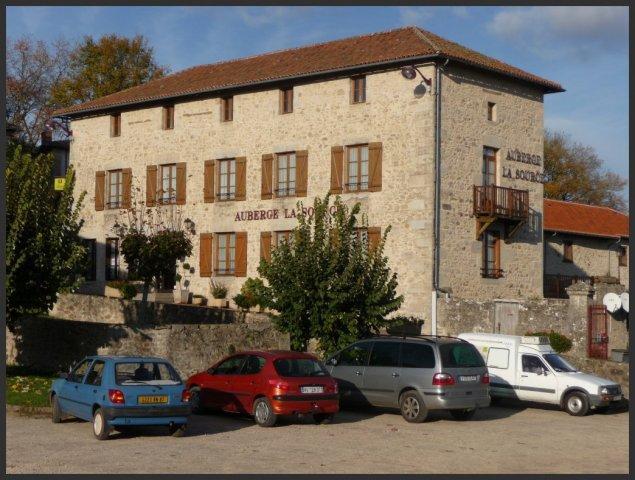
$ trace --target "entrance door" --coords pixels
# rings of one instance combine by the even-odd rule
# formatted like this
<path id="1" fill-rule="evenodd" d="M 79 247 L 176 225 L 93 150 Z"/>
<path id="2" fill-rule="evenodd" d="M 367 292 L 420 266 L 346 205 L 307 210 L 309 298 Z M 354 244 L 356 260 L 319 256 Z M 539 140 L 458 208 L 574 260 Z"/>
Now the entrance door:
<path id="1" fill-rule="evenodd" d="M 520 400 L 543 402 L 557 403 L 557 381 L 554 373 L 546 365 L 538 355 L 526 354 L 520 354 L 520 363 L 521 368 L 518 375 L 517 395 Z"/>
<path id="2" fill-rule="evenodd" d="M 608 317 L 605 305 L 590 305 L 588 308 L 588 330 L 587 334 L 588 356 L 592 358 L 608 359 Z"/>
<path id="3" fill-rule="evenodd" d="M 495 332 L 502 334 L 517 335 L 516 331 L 518 322 L 518 318 L 519 304 L 514 302 L 496 302 L 495 307 Z"/>

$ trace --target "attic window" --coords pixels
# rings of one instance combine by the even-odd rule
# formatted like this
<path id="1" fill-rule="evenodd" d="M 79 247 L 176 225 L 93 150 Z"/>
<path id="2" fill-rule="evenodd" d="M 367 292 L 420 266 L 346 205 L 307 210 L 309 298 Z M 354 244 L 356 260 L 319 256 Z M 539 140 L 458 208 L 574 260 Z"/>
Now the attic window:
<path id="1" fill-rule="evenodd" d="M 496 103 L 492 102 L 488 102 L 487 105 L 487 120 L 490 121 L 495 121 L 497 120 L 496 109 Z"/>
<path id="2" fill-rule="evenodd" d="M 121 133 L 121 116 L 118 112 L 117 114 L 112 114 L 110 118 L 111 122 L 110 123 L 110 131 L 111 137 L 119 137 Z"/>
<path id="3" fill-rule="evenodd" d="M 163 120 L 162 122 L 164 130 L 170 130 L 174 128 L 174 106 L 173 105 L 169 106 L 163 106 Z"/>

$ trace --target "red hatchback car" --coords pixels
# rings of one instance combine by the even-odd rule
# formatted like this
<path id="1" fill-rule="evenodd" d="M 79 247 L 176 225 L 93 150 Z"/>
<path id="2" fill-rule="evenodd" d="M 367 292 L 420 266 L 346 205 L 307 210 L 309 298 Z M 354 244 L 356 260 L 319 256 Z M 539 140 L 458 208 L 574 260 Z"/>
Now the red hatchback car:
<path id="1" fill-rule="evenodd" d="M 224 358 L 206 371 L 192 375 L 186 383 L 191 395 L 190 402 L 193 413 L 199 413 L 206 408 L 215 408 L 230 412 L 238 412 L 253 415 L 257 424 L 264 427 L 274 426 L 279 415 L 299 415 L 312 414 L 316 423 L 328 423 L 339 410 L 338 384 L 330 375 L 322 363 L 314 356 L 309 354 L 289 351 L 245 351 Z"/>

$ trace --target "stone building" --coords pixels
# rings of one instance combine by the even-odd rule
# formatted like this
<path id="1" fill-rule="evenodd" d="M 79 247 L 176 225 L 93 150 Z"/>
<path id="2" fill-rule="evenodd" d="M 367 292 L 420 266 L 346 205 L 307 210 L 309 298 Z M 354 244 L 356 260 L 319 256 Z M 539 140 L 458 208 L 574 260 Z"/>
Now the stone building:
<path id="1" fill-rule="evenodd" d="M 544 295 L 548 297 L 566 297 L 565 289 L 577 279 L 592 282 L 599 278 L 604 282 L 614 282 L 619 283 L 629 290 L 628 257 L 629 233 L 629 216 L 607 207 L 544 199 Z"/>
<path id="2" fill-rule="evenodd" d="M 385 250 L 405 298 L 401 313 L 426 319 L 424 330 L 435 331 L 436 299 L 439 291 L 459 298 L 478 299 L 542 297 L 543 283 L 542 211 L 543 95 L 564 90 L 559 85 L 415 27 L 409 27 L 191 68 L 142 85 L 55 112 L 72 123 L 71 161 L 77 172 L 76 191 L 88 191 L 82 234 L 92 244 L 93 260 L 85 288 L 99 291 L 105 280 L 125 274 L 112 224 L 133 201 L 143 201 L 152 209 L 176 208 L 195 225 L 194 251 L 188 262 L 196 269 L 189 277 L 191 292 L 209 296 L 210 278 L 227 285 L 230 296 L 237 293 L 247 276 L 256 276 L 259 260 L 295 227 L 296 201 L 309 208 L 314 198 L 332 191 L 350 205 L 359 202 L 368 221 L 364 234 L 372 244 L 391 225 Z"/>

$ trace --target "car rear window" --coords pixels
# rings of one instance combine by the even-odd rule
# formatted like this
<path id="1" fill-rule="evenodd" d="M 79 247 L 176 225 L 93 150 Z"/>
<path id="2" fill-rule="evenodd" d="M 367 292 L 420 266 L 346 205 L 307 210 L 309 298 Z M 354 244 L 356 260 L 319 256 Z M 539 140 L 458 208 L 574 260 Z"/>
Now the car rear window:
<path id="1" fill-rule="evenodd" d="M 318 361 L 314 359 L 304 358 L 282 358 L 274 361 L 274 368 L 279 375 L 283 377 L 311 377 L 328 376 L 329 374 L 323 365 Z"/>
<path id="2" fill-rule="evenodd" d="M 149 361 L 147 362 L 123 362 L 115 364 L 115 372 L 116 384 L 121 385 L 145 384 L 156 385 L 173 385 L 180 384 L 181 380 L 178 374 L 170 364 L 163 362 L 157 362 Z"/>
<path id="3" fill-rule="evenodd" d="M 477 367 L 481 367 L 485 366 L 483 359 L 474 346 L 468 343 L 460 343 L 443 343 L 439 345 L 440 356 L 443 367 L 448 368 Z"/>

